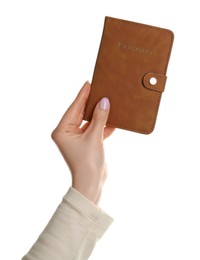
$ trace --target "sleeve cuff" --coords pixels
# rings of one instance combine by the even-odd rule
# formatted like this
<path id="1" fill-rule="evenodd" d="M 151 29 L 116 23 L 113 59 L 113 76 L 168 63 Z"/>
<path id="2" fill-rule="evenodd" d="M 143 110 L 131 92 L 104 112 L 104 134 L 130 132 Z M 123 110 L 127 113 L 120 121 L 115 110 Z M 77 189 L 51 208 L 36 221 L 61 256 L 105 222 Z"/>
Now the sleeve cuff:
<path id="1" fill-rule="evenodd" d="M 108 215 L 100 208 L 95 205 L 78 191 L 71 187 L 70 187 L 68 191 L 64 197 L 63 196 L 63 201 L 65 201 L 72 204 L 74 206 L 80 211 L 84 214 L 86 215 L 94 221 L 95 221 L 98 226 L 102 229 L 105 230 L 110 226 L 113 221 L 113 218 L 112 218 Z"/>

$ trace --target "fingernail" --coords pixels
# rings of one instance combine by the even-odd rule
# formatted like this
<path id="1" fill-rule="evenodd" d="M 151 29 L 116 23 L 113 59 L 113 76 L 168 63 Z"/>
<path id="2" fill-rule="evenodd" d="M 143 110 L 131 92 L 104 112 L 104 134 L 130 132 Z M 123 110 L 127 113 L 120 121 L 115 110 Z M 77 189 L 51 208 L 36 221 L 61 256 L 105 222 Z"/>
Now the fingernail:
<path id="1" fill-rule="evenodd" d="M 104 98 L 101 99 L 99 105 L 100 109 L 103 110 L 108 110 L 110 105 L 109 100 L 109 99 L 104 97 Z"/>

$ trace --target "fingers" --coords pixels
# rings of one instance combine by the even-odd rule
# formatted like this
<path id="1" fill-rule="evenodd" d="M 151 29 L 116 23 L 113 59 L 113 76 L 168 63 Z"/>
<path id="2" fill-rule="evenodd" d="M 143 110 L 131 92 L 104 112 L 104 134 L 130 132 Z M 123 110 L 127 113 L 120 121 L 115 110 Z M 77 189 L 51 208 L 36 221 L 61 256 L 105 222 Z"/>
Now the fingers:
<path id="1" fill-rule="evenodd" d="M 59 123 L 59 125 L 64 124 L 71 125 L 75 125 L 80 126 L 82 122 L 83 118 L 83 116 L 87 100 L 88 99 L 91 87 L 90 83 L 88 82 L 86 82 L 81 89 L 78 94 L 76 98 L 69 108 L 67 110 Z"/>
<path id="2" fill-rule="evenodd" d="M 104 139 L 104 130 L 108 117 L 110 109 L 110 104 L 108 98 L 103 97 L 98 103 L 95 108 L 91 122 L 87 130 L 88 133 L 93 135 L 96 137 L 101 137 L 101 139 Z M 109 132 L 108 128 L 105 133 L 107 137 L 109 134 L 110 133 L 111 135 L 111 129 Z"/>

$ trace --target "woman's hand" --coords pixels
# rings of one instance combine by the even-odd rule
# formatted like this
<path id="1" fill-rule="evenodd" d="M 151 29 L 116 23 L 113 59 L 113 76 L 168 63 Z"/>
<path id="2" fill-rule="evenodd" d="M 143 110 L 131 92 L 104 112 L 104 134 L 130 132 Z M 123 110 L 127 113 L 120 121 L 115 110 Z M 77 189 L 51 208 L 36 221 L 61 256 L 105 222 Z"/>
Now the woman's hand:
<path id="1" fill-rule="evenodd" d="M 112 134 L 115 128 L 111 127 L 105 126 L 109 113 L 110 106 L 108 98 L 101 99 L 95 108 L 91 122 L 88 122 L 81 126 L 86 104 L 90 91 L 91 86 L 90 83 L 86 82 L 75 99 L 62 118 L 58 125 L 52 133 L 52 137 L 58 147 L 70 169 L 72 177 L 72 187 L 81 193 L 91 201 L 96 204 L 97 204 L 101 193 L 102 187 L 106 177 L 107 173 L 104 154 L 103 140 Z"/>

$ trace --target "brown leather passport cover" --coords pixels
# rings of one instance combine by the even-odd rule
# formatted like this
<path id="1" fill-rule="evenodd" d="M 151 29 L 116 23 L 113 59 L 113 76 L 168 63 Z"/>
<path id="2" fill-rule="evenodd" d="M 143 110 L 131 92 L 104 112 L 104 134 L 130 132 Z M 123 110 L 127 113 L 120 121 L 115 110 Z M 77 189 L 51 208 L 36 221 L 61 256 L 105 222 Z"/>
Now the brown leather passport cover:
<path id="1" fill-rule="evenodd" d="M 109 125 L 139 133 L 148 134 L 152 132 L 154 128 L 160 103 L 161 95 L 164 90 L 166 81 L 166 73 L 172 47 L 174 37 L 172 31 L 157 27 L 119 19 L 109 17 L 105 17 L 104 28 L 95 67 L 93 75 L 91 91 L 84 116 L 84 120 L 91 121 L 93 111 L 98 101 L 103 97 L 108 97 L 111 103 L 111 107 L 107 125 Z"/>

